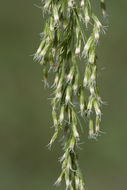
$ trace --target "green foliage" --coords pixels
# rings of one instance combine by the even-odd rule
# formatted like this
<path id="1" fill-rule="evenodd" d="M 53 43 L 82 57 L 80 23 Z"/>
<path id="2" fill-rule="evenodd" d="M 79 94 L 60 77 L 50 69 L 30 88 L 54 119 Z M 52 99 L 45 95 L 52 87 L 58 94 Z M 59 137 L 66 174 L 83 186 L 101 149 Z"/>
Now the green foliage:
<path id="1" fill-rule="evenodd" d="M 53 90 L 52 107 L 52 113 L 53 123 L 55 130 L 54 134 L 49 144 L 50 148 L 58 136 L 60 131 L 63 131 L 63 136 L 62 141 L 64 153 L 60 161 L 62 165 L 62 171 L 56 183 L 59 184 L 64 179 L 66 183 L 66 189 L 75 190 L 84 190 L 85 186 L 83 178 L 78 164 L 76 151 L 77 145 L 80 139 L 80 128 L 79 130 L 80 120 L 78 114 L 79 110 L 81 117 L 89 119 L 89 138 L 95 138 L 99 135 L 101 118 L 101 107 L 102 101 L 99 95 L 97 84 L 96 46 L 100 37 L 100 33 L 104 32 L 104 28 L 98 18 L 94 13 L 91 4 L 89 0 L 83 0 L 79 1 L 73 0 L 42 0 L 43 10 L 47 18 L 43 34 L 41 43 L 35 55 L 35 60 L 39 61 L 43 68 L 43 77 L 45 86 L 49 86 L 48 81 L 48 77 L 49 71 L 55 73 L 55 77 L 53 85 L 51 86 Z M 84 63 L 84 75 L 82 78 L 79 68 L 79 63 L 82 59 Z M 105 16 L 105 5 L 103 0 L 100 1 L 103 15 Z M 92 27 L 92 31 L 87 29 L 90 24 Z"/>

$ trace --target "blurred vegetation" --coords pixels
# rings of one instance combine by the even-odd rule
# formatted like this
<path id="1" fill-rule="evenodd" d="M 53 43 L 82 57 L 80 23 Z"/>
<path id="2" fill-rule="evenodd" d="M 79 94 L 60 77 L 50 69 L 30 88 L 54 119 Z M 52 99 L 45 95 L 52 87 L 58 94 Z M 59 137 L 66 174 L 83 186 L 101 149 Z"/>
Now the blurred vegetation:
<path id="1" fill-rule="evenodd" d="M 15 1 L 17 0 L 7 1 L 1 0 L 0 13 L 0 85 L 1 89 L 0 98 L 0 183 L 0 189 L 5 190 L 39 190 L 43 189 L 48 190 L 54 190 L 57 188 L 52 185 L 56 179 L 60 171 L 58 160 L 58 156 L 62 155 L 59 144 L 54 147 L 51 152 L 46 148 L 52 133 L 52 129 L 51 112 L 50 103 L 47 99 L 49 96 L 48 90 L 43 89 L 41 69 L 39 65 L 33 62 L 32 54 L 36 51 L 39 43 L 39 34 L 43 29 L 42 25 L 43 21 L 41 10 L 35 7 L 34 4 L 40 5 L 40 0 L 29 0 Z M 106 132 L 97 141 L 93 141 L 83 138 L 84 143 L 80 152 L 80 163 L 83 172 L 86 178 L 86 182 L 88 189 L 93 190 L 103 189 L 101 190 L 113 189 L 118 190 L 127 188 L 126 178 L 127 176 L 127 152 L 126 145 L 127 123 L 126 119 L 127 107 L 127 74 L 126 53 L 127 49 L 126 45 L 127 37 L 126 11 L 127 1 L 125 0 L 116 2 L 107 0 L 109 27 L 106 35 L 102 37 L 101 41 L 98 48 L 98 62 L 100 69 L 99 77 L 101 93 L 103 98 L 109 104 L 103 107 L 103 115 L 102 130 Z M 62 186 L 58 189 L 64 189 Z"/>

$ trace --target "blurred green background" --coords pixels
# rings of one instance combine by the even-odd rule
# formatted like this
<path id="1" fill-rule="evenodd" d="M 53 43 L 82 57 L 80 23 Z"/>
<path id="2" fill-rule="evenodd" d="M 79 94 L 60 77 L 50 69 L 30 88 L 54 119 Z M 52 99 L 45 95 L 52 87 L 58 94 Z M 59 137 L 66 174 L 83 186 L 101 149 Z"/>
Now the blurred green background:
<path id="1" fill-rule="evenodd" d="M 57 158 L 63 154 L 59 147 L 59 142 L 50 152 L 46 147 L 53 131 L 50 127 L 52 126 L 50 101 L 46 101 L 49 96 L 48 90 L 43 89 L 41 70 L 39 64 L 34 63 L 32 55 L 36 50 L 40 41 L 39 34 L 43 29 L 42 25 L 43 21 L 41 10 L 35 7 L 34 4 L 40 5 L 40 0 L 13 0 L 9 1 L 1 0 L 0 11 L 0 100 L 0 190 L 52 190 L 59 189 L 64 190 L 63 186 L 56 188 L 53 184 L 60 172 L 60 165 Z M 127 189 L 127 99 L 127 24 L 126 20 L 127 16 L 127 0 L 117 1 L 111 1 L 107 0 L 109 27 L 106 35 L 102 37 L 98 49 L 98 63 L 100 66 L 99 77 L 101 94 L 104 100 L 108 102 L 108 106 L 103 106 L 103 116 L 102 127 L 106 134 L 101 135 L 98 141 L 92 141 L 84 138 L 84 143 L 80 152 L 80 164 L 85 177 L 87 190 L 123 190 Z"/>

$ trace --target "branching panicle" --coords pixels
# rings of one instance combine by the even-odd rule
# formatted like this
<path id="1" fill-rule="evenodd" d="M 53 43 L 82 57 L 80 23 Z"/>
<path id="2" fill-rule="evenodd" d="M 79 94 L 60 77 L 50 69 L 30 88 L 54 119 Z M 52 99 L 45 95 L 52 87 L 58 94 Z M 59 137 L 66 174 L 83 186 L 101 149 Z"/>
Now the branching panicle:
<path id="1" fill-rule="evenodd" d="M 55 73 L 54 83 L 51 87 L 53 91 L 52 108 L 52 112 L 53 124 L 55 128 L 55 132 L 49 144 L 50 148 L 58 136 L 60 131 L 63 131 L 63 145 L 64 153 L 60 161 L 62 165 L 62 171 L 58 179 L 55 184 L 59 185 L 64 178 L 66 185 L 66 190 L 85 190 L 85 184 L 78 163 L 76 149 L 77 149 L 77 145 L 80 139 L 80 127 L 79 129 L 80 122 L 78 112 L 80 113 L 81 117 L 89 119 L 89 138 L 95 138 L 98 136 L 100 129 L 101 115 L 101 106 L 102 102 L 98 92 L 97 80 L 96 49 L 103 26 L 96 15 L 94 14 L 90 0 L 42 0 L 44 14 L 47 17 L 43 35 L 41 35 L 42 40 L 34 58 L 39 61 L 43 68 L 43 77 L 45 86 L 48 86 L 48 71 Z M 81 58 L 83 59 L 84 67 L 84 76 L 82 77 L 80 73 L 79 66 Z M 103 16 L 106 16 L 105 8 L 105 4 L 104 0 L 100 0 Z M 88 30 L 89 24 L 92 24 L 92 32 L 88 36 Z"/>

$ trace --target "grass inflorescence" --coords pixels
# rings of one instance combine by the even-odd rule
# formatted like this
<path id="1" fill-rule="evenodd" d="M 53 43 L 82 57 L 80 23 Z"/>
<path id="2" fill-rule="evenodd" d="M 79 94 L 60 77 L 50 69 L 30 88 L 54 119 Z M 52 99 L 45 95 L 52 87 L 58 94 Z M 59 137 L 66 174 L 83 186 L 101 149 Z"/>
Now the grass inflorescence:
<path id="1" fill-rule="evenodd" d="M 65 180 L 66 190 L 85 190 L 85 185 L 83 177 L 79 167 L 76 148 L 80 140 L 80 116 L 89 121 L 89 138 L 95 138 L 99 135 L 101 118 L 102 113 L 101 110 L 102 101 L 98 91 L 97 78 L 97 67 L 96 63 L 97 59 L 96 52 L 96 47 L 100 38 L 101 32 L 104 32 L 104 27 L 98 18 L 94 13 L 90 0 L 43 0 L 42 2 L 44 15 L 47 17 L 44 30 L 41 36 L 41 43 L 34 57 L 43 67 L 43 78 L 45 86 L 49 87 L 48 79 L 49 71 L 55 74 L 54 82 L 51 86 L 53 93 L 51 102 L 53 123 L 55 130 L 54 134 L 51 139 L 49 146 L 50 148 L 58 136 L 60 131 L 63 131 L 62 145 L 63 147 L 64 153 L 60 160 L 62 167 L 61 173 L 55 184 L 60 184 L 63 179 Z M 84 75 L 82 76 L 79 69 L 79 65 L 82 58 L 84 65 Z M 103 16 L 106 14 L 104 0 L 100 0 Z M 93 26 L 88 35 L 89 26 Z"/>

